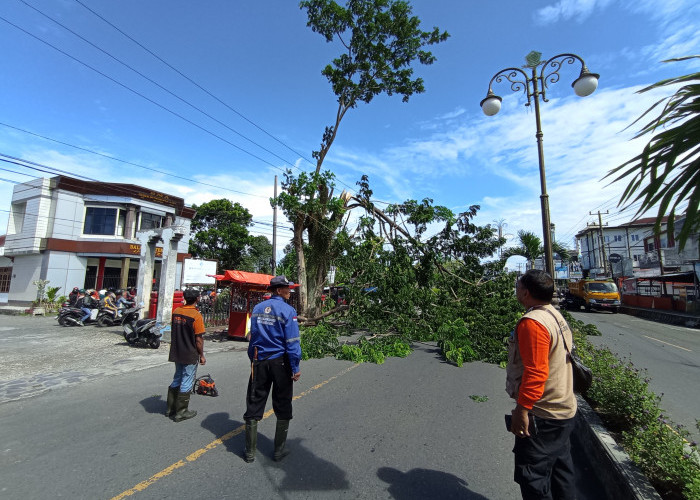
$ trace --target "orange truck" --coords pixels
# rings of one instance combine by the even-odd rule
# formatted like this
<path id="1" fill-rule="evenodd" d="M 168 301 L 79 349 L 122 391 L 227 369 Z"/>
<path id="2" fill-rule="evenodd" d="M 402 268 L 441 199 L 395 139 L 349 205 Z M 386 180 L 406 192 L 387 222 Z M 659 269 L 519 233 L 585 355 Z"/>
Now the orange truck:
<path id="1" fill-rule="evenodd" d="M 589 313 L 592 309 L 601 310 L 607 310 L 618 314 L 621 303 L 621 299 L 619 291 L 616 285 L 612 280 L 594 279 L 583 279 L 568 282 L 568 290 L 565 295 L 564 302 L 567 309 L 578 311 L 583 306 Z"/>

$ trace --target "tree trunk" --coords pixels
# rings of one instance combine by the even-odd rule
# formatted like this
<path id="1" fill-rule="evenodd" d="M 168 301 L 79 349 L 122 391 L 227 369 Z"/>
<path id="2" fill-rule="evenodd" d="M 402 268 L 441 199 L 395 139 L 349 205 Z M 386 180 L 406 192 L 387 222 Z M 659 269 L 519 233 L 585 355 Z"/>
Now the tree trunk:
<path id="1" fill-rule="evenodd" d="M 297 292 L 299 295 L 299 301 L 298 305 L 299 309 L 298 314 L 306 315 L 308 306 L 307 289 L 307 277 L 306 266 L 303 243 L 303 226 L 300 224 L 295 224 L 293 241 L 297 257 L 297 270 L 299 285 Z"/>

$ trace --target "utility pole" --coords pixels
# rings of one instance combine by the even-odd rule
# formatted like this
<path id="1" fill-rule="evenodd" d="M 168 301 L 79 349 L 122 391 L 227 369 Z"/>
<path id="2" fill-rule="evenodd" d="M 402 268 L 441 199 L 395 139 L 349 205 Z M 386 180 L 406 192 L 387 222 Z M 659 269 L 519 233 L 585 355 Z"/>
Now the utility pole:
<path id="1" fill-rule="evenodd" d="M 603 266 L 604 274 L 607 278 L 608 274 L 607 258 L 605 250 L 605 243 L 604 239 L 603 230 L 602 215 L 606 215 L 610 212 L 606 210 L 604 214 L 599 211 L 597 213 L 599 221 L 598 225 L 599 231 L 600 249 L 601 247 Z M 589 215 L 596 215 L 592 212 L 589 212 Z M 595 226 L 595 224 L 589 224 L 589 226 Z"/>
<path id="2" fill-rule="evenodd" d="M 493 221 L 498 229 L 498 233 L 499 241 L 503 236 L 503 229 L 509 224 L 505 223 L 505 219 L 501 219 Z M 499 254 L 499 261 L 502 257 L 502 246 L 499 246 L 498 252 Z"/>
<path id="3" fill-rule="evenodd" d="M 277 229 L 277 204 L 273 208 L 273 230 L 272 253 L 271 265 L 272 271 L 272 276 L 276 275 L 276 251 Z M 275 175 L 274 180 L 274 198 L 277 199 L 277 175 Z"/>

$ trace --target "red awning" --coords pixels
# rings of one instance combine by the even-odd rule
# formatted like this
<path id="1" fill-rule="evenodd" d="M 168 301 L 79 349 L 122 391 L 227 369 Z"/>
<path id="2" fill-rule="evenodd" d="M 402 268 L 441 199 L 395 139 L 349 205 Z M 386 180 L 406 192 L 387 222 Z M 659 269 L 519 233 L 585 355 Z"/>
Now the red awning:
<path id="1" fill-rule="evenodd" d="M 266 288 L 269 286 L 270 280 L 274 277 L 271 275 L 254 273 L 235 270 L 226 270 L 224 276 L 220 278 L 220 281 L 228 281 L 236 284 L 254 287 L 256 286 Z"/>

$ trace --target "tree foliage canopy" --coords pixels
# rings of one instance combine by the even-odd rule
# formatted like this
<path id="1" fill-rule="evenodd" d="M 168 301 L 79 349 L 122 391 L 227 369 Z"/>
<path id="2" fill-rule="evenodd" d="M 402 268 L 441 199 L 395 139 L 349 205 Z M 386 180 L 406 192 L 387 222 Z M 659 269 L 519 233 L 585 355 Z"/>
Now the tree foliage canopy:
<path id="1" fill-rule="evenodd" d="M 620 204 L 627 207 L 641 200 L 636 217 L 658 204 L 655 232 L 660 231 L 664 216 L 668 215 L 668 231 L 673 234 L 677 211 L 684 203 L 688 203 L 684 222 L 678 237 L 679 246 L 682 251 L 690 234 L 697 231 L 700 224 L 698 209 L 700 205 L 700 71 L 684 76 L 663 80 L 638 91 L 642 93 L 666 86 L 683 84 L 672 96 L 659 100 L 632 124 L 636 123 L 665 102 L 660 114 L 644 125 L 634 138 L 655 133 L 641 153 L 625 163 L 611 170 L 605 178 L 613 177 L 612 182 L 629 179 L 628 184 L 620 199 Z M 664 61 L 675 62 L 700 58 L 696 55 Z"/>
<path id="2" fill-rule="evenodd" d="M 293 243 L 297 261 L 296 270 L 301 287 L 299 291 L 300 315 L 315 316 L 320 312 L 322 290 L 331 260 L 338 247 L 336 233 L 340 227 L 349 197 L 344 193 L 334 196 L 334 175 L 328 170 L 322 172 L 323 162 L 335 139 L 340 124 L 346 112 L 360 102 L 369 103 L 375 96 L 385 93 L 390 96 L 398 93 L 406 103 L 412 94 L 425 92 L 422 78 L 414 78 L 413 63 L 432 64 L 436 59 L 425 47 L 444 41 L 450 36 L 436 28 L 428 32 L 420 30 L 420 20 L 413 15 L 409 2 L 402 0 L 348 0 L 343 7 L 333 0 L 303 0 L 299 6 L 307 12 L 307 26 L 324 37 L 327 42 L 338 41 L 343 52 L 323 69 L 322 73 L 328 80 L 338 100 L 338 106 L 333 124 L 325 127 L 319 151 L 311 153 L 317 164 L 313 174 L 302 173 L 297 176 L 288 171 L 283 182 L 283 193 L 271 202 L 281 207 L 293 226 Z"/>
<path id="3" fill-rule="evenodd" d="M 229 269 L 239 269 L 246 255 L 246 251 L 251 242 L 248 229 L 252 224 L 252 217 L 248 210 L 238 203 L 233 203 L 227 199 L 218 199 L 198 205 L 192 205 L 196 213 L 191 225 L 192 235 L 189 244 L 189 251 L 194 257 L 206 259 L 215 259 L 219 261 L 218 271 Z"/>
<path id="4" fill-rule="evenodd" d="M 513 247 L 506 248 L 502 251 L 501 258 L 504 261 L 513 256 L 521 256 L 526 258 L 530 264 L 530 268 L 534 268 L 535 260 L 544 255 L 544 249 L 541 238 L 529 231 L 520 230 L 518 233 L 518 240 L 519 244 Z M 569 251 L 562 245 L 556 241 L 552 243 L 553 253 L 558 254 L 561 259 L 566 261 L 570 259 Z"/>
<path id="5" fill-rule="evenodd" d="M 266 274 L 271 274 L 272 270 L 271 262 L 272 254 L 272 245 L 266 236 L 259 235 L 257 236 L 250 236 L 239 269 L 245 271 Z"/>
<path id="6" fill-rule="evenodd" d="M 389 95 L 400 94 L 405 103 L 412 94 L 424 92 L 423 80 L 419 78 L 413 79 L 412 62 L 417 59 L 421 64 L 431 64 L 436 60 L 431 52 L 424 50 L 424 46 L 438 43 L 447 39 L 449 35 L 436 27 L 431 31 L 421 31 L 419 18 L 413 15 L 409 2 L 398 0 L 349 0 L 345 9 L 333 0 L 304 0 L 299 5 L 307 10 L 309 27 L 330 42 L 337 38 L 346 50 L 322 71 L 330 83 L 340 102 L 347 108 L 355 107 L 358 101 L 368 103 L 378 94 L 385 93 Z"/>
<path id="7" fill-rule="evenodd" d="M 337 241 L 343 248 L 334 262 L 338 270 L 337 279 L 344 281 L 347 305 L 345 320 L 351 329 L 364 328 L 379 336 L 390 335 L 410 341 L 423 340 L 437 341 L 446 358 L 458 364 L 474 359 L 500 363 L 506 360 L 505 339 L 522 311 L 514 297 L 514 276 L 504 273 L 498 263 L 483 263 L 502 244 L 495 229 L 474 225 L 473 220 L 480 207 L 472 206 L 465 213 L 455 214 L 445 207 L 436 205 L 430 200 L 409 200 L 391 207 L 387 212 L 378 211 L 372 203 L 367 176 L 359 183 L 360 189 L 354 204 L 365 211 L 359 229 L 351 234 L 341 230 Z M 429 237 L 427 227 L 440 229 Z"/>

